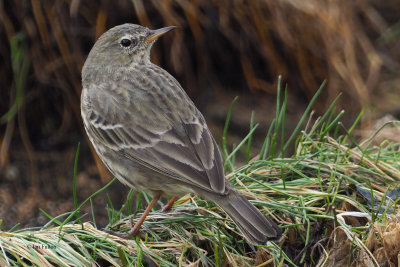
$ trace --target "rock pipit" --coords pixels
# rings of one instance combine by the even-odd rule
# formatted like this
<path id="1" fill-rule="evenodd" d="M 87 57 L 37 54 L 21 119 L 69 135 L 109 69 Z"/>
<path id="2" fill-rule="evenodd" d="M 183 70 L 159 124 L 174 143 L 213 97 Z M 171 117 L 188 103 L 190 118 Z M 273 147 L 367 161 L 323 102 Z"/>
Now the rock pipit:
<path id="1" fill-rule="evenodd" d="M 245 198 L 237 192 L 225 178 L 222 159 L 217 145 L 206 124 L 205 119 L 173 76 L 163 69 L 150 62 L 150 50 L 157 38 L 175 27 L 167 27 L 156 30 L 133 24 L 124 24 L 110 29 L 99 38 L 91 50 L 82 70 L 83 89 L 81 99 L 81 111 L 86 131 L 97 153 L 107 167 L 123 184 L 152 194 L 154 198 L 136 225 L 131 229 L 130 234 L 136 235 L 147 214 L 161 196 L 172 197 L 172 201 L 188 193 L 195 193 L 218 204 L 231 218 L 250 242 L 257 243 L 265 243 L 268 239 L 278 237 L 282 231 L 278 226 L 264 215 Z"/>

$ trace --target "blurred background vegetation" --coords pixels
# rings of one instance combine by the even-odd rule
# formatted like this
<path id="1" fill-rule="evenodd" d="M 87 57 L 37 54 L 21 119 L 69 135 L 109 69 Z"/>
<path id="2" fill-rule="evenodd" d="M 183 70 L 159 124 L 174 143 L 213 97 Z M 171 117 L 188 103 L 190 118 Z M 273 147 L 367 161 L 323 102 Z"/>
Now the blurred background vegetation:
<path id="1" fill-rule="evenodd" d="M 257 131 L 260 136 L 264 135 L 269 122 L 273 117 L 277 77 L 281 74 L 290 91 L 287 119 L 288 132 L 296 124 L 307 103 L 323 81 L 327 78 L 327 86 L 315 108 L 317 112 L 322 112 L 339 93 L 343 94 L 338 107 L 346 110 L 348 119 L 352 121 L 362 109 L 364 113 L 361 130 L 367 130 L 376 120 L 385 116 L 400 117 L 400 5 L 396 0 L 324 1 L 317 0 L 301 1 L 280 0 L 276 1 L 182 0 L 83 1 L 77 0 L 0 0 L 0 56 L 2 64 L 0 78 L 0 216 L 6 228 L 18 222 L 25 226 L 42 225 L 47 219 L 37 210 L 41 208 L 54 215 L 72 209 L 73 203 L 71 199 L 73 164 L 77 143 L 82 142 L 78 174 L 78 187 L 81 198 L 86 197 L 111 177 L 92 152 L 84 131 L 80 115 L 81 69 L 88 53 L 97 38 L 109 28 L 126 22 L 140 24 L 154 29 L 174 24 L 180 27 L 161 39 L 153 48 L 152 61 L 174 75 L 204 114 L 215 137 L 219 142 L 228 106 L 236 95 L 240 95 L 231 120 L 231 143 L 240 140 L 248 129 L 251 112 L 255 110 L 255 121 L 263 124 Z M 123 187 L 117 184 L 109 193 L 112 199 L 121 201 Z M 106 198 L 100 196 L 95 204 L 104 206 Z"/>

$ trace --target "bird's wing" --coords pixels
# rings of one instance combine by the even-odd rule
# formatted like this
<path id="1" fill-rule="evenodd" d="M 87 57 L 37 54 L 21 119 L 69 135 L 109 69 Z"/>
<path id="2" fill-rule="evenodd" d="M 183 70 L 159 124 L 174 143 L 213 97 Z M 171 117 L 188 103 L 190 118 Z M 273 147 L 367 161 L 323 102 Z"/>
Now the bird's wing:
<path id="1" fill-rule="evenodd" d="M 225 192 L 225 180 L 222 161 L 217 145 L 208 128 L 202 115 L 197 109 L 175 79 L 168 74 L 168 76 L 157 76 L 147 80 L 145 75 L 135 80 L 120 80 L 116 82 L 104 81 L 94 86 L 86 86 L 88 93 L 85 109 L 88 115 L 88 129 L 96 138 L 98 145 L 111 149 L 144 166 L 169 177 L 200 188 L 209 191 L 221 193 Z"/>

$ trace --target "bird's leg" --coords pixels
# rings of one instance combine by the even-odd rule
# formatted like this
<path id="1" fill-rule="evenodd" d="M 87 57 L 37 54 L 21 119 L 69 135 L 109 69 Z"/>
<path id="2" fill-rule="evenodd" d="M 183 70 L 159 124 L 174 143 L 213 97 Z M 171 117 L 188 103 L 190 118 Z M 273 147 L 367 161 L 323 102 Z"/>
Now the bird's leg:
<path id="1" fill-rule="evenodd" d="M 162 207 L 161 212 L 166 212 L 170 211 L 174 203 L 178 198 L 177 196 L 173 196 L 165 206 L 163 206 L 163 209 Z"/>
<path id="2" fill-rule="evenodd" d="M 139 230 L 141 226 L 152 209 L 160 198 L 161 197 L 161 193 L 155 194 L 152 200 L 149 204 L 148 206 L 139 219 L 129 232 L 130 235 L 136 236 L 139 232 Z"/>

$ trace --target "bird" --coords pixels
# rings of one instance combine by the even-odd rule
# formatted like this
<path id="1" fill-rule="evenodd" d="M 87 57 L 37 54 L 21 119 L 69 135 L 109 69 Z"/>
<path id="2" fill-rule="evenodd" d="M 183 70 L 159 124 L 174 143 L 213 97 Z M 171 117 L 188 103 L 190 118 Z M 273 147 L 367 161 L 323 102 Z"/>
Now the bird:
<path id="1" fill-rule="evenodd" d="M 171 197 L 165 209 L 169 209 L 179 197 L 192 193 L 214 202 L 224 210 L 238 227 L 248 242 L 256 244 L 264 244 L 269 240 L 276 239 L 283 233 L 276 223 L 266 216 L 235 189 L 225 176 L 222 157 L 218 146 L 209 129 L 203 116 L 175 78 L 165 70 L 150 61 L 151 48 L 158 38 L 176 27 L 170 26 L 154 30 L 136 24 L 126 23 L 112 28 L 101 35 L 92 47 L 82 69 L 81 115 L 88 137 L 101 160 L 114 176 L 121 182 L 131 188 L 149 193 L 154 197 L 139 220 L 128 233 L 132 235 L 138 235 L 140 227 L 148 214 L 161 197 Z"/>

